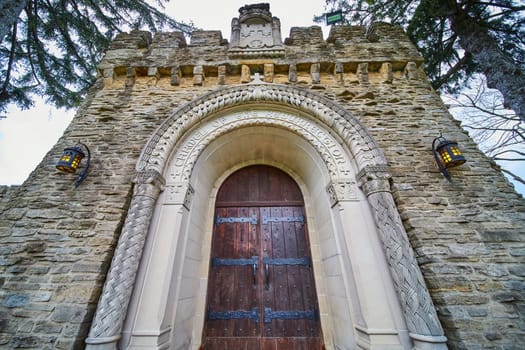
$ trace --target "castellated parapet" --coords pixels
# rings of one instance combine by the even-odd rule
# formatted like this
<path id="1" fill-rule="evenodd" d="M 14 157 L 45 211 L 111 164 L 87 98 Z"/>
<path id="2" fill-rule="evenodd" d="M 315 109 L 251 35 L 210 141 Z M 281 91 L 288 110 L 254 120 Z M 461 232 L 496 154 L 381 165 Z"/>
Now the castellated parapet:
<path id="1" fill-rule="evenodd" d="M 320 308 L 335 311 L 321 314 L 326 349 L 345 348 L 377 349 L 398 341 L 397 349 L 425 345 L 424 349 L 523 349 L 525 322 L 525 202 L 490 159 L 483 155 L 451 115 L 429 84 L 422 69 L 423 59 L 400 28 L 383 23 L 365 27 L 335 25 L 325 40 L 319 26 L 291 28 L 288 38 L 281 37 L 280 22 L 263 3 L 242 10 L 232 21 L 232 35 L 227 41 L 220 31 L 195 31 L 188 40 L 182 33 L 151 33 L 140 31 L 119 34 L 111 44 L 99 66 L 98 79 L 62 137 L 21 186 L 0 188 L 0 348 L 57 349 L 84 349 L 87 337 L 90 349 L 120 341 L 123 348 L 139 339 L 153 348 L 199 349 L 202 324 L 204 304 L 192 304 L 206 272 L 209 253 L 192 256 L 184 266 L 173 265 L 173 283 L 183 281 L 180 292 L 162 292 L 155 302 L 167 301 L 171 308 L 161 306 L 142 317 L 124 319 L 128 303 L 130 315 L 140 309 L 137 294 L 155 293 L 158 289 L 147 285 L 130 300 L 118 300 L 103 284 L 120 270 L 110 269 L 112 259 L 119 261 L 123 236 L 130 237 L 125 243 L 132 247 L 145 238 L 144 252 L 153 249 L 156 226 L 168 225 L 161 248 L 188 242 L 187 255 L 205 246 L 204 235 L 212 195 L 201 188 L 217 185 L 217 178 L 183 186 L 173 178 L 186 174 L 165 160 L 172 156 L 177 161 L 205 146 L 221 147 L 201 130 L 226 134 L 231 123 L 234 136 L 259 127 L 262 133 L 242 138 L 250 147 L 232 147 L 211 162 L 188 158 L 203 173 L 213 173 L 215 164 L 237 167 L 253 160 L 241 157 L 243 152 L 294 171 L 298 178 L 307 179 L 315 164 L 300 162 L 309 156 L 309 141 L 330 175 L 338 165 L 333 148 L 351 154 L 343 171 L 349 176 L 311 186 L 304 179 L 309 228 L 319 236 L 320 252 L 313 257 L 314 272 L 326 271 L 330 282 L 320 286 Z M 404 305 L 397 305 L 394 291 L 385 299 L 373 299 L 381 287 L 343 299 L 344 291 L 369 283 L 389 283 L 390 278 L 370 279 L 368 269 L 378 258 L 385 259 L 384 271 L 411 247 L 427 288 L 435 308 L 417 316 L 439 321 L 445 336 L 408 334 L 414 325 L 399 329 L 371 327 L 388 309 L 409 309 L 420 300 L 416 290 L 401 291 Z M 89 145 L 92 157 L 90 173 L 78 189 L 73 189 L 74 176 L 57 172 L 54 165 L 64 148 L 80 142 Z M 435 164 L 430 144 L 440 133 L 458 142 L 468 163 L 450 170 L 453 182 L 444 179 Z M 379 239 L 363 233 L 375 223 L 383 226 L 374 228 L 381 234 L 406 232 L 410 246 L 385 248 L 390 257 L 363 254 L 365 243 Z M 161 206 L 175 223 L 192 222 L 186 215 L 198 215 L 184 237 L 163 221 L 146 230 Z M 347 277 L 363 283 L 335 284 L 340 268 L 326 268 L 322 265 L 339 259 L 356 265 Z M 100 333 L 97 322 L 111 312 L 103 310 L 94 316 L 101 299 L 116 304 L 118 318 L 103 322 Z M 163 314 L 160 327 L 133 332 L 132 327 L 169 309 L 177 314 Z M 376 217 L 360 225 L 359 214 L 344 215 L 360 202 Z M 143 263 L 155 260 L 155 254 L 134 257 L 126 273 Z M 283 147 L 273 146 L 289 128 L 295 131 Z M 396 266 L 391 276 L 409 278 L 404 272 L 406 265 Z M 252 145 L 267 134 L 262 151 Z M 161 268 L 180 257 L 175 254 L 172 260 L 159 258 Z M 403 326 L 406 314 L 391 317 Z M 323 241 L 332 229 L 342 234 Z M 344 316 L 346 301 L 355 313 Z M 185 126 L 185 138 L 173 138 Z M 139 282 L 147 269 L 135 273 Z M 129 279 L 115 287 L 134 285 Z M 391 303 L 380 310 L 373 308 L 381 303 Z M 395 282 L 401 289 L 407 284 L 401 279 Z M 154 204 L 157 193 L 165 202 Z M 366 165 L 354 170 L 348 163 Z M 316 275 L 316 283 L 321 284 L 322 275 Z M 344 231 L 355 224 L 360 229 Z"/>
<path id="2" fill-rule="evenodd" d="M 333 26 L 329 36 L 325 42 L 320 26 L 291 28 L 289 37 L 282 42 L 265 44 L 259 41 L 252 47 L 245 43 L 243 48 L 238 41 L 229 44 L 219 31 L 197 31 L 192 33 L 189 44 L 182 33 L 157 33 L 153 36 L 148 32 L 137 31 L 119 34 L 112 43 L 99 67 L 99 74 L 104 77 L 105 84 L 109 84 L 130 74 L 134 76 L 154 76 L 158 79 L 169 79 L 171 85 L 184 87 L 190 84 L 211 86 L 216 85 L 246 83 L 250 81 L 250 76 L 256 74 L 264 75 L 265 82 L 310 84 L 318 81 L 318 73 L 330 74 L 339 79 L 363 79 L 369 73 L 379 73 L 378 79 L 391 80 L 392 71 L 403 71 L 409 61 L 416 69 L 423 63 L 422 58 L 400 28 L 384 23 L 376 23 L 367 31 L 364 27 L 352 26 Z M 238 25 L 236 20 L 232 27 L 233 32 Z M 270 28 L 267 36 L 273 35 Z M 273 26 L 277 19 L 272 17 Z"/>

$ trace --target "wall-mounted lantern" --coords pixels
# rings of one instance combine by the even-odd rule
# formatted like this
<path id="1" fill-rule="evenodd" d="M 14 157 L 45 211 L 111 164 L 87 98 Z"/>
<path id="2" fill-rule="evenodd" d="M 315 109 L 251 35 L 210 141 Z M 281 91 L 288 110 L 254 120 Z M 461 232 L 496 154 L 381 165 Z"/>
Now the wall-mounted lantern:
<path id="1" fill-rule="evenodd" d="M 57 169 L 63 172 L 70 173 L 75 173 L 78 168 L 79 168 L 81 161 L 85 156 L 85 154 L 80 146 L 74 146 L 65 148 L 63 154 L 57 163 L 56 166 Z M 89 169 L 90 161 L 90 150 L 85 144 L 81 143 L 79 144 L 86 149 L 88 157 L 86 165 L 84 169 L 78 174 L 75 184 L 76 189 L 86 177 Z"/>
<path id="2" fill-rule="evenodd" d="M 458 166 L 466 162 L 466 160 L 459 149 L 457 142 L 446 140 L 440 133 L 440 136 L 434 139 L 432 144 L 432 148 L 435 160 L 437 164 L 439 169 L 448 181 L 452 181 L 450 175 L 447 169 Z"/>

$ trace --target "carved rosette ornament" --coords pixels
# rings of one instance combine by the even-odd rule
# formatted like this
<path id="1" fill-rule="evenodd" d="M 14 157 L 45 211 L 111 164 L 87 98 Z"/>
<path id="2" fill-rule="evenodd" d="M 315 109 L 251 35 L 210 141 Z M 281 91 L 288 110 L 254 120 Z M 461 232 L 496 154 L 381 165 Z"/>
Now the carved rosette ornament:
<path id="1" fill-rule="evenodd" d="M 375 223 L 390 269 L 396 291 L 400 299 L 410 337 L 414 341 L 415 349 L 447 349 L 446 339 L 432 301 L 408 238 L 390 191 L 389 181 L 391 177 L 387 170 L 386 166 L 373 166 L 362 169 L 358 175 L 358 181 L 361 188 L 367 197 L 375 219 Z"/>
<path id="2" fill-rule="evenodd" d="M 164 186 L 164 179 L 156 170 L 147 170 L 137 173 L 134 181 L 135 185 L 134 192 L 126 220 L 120 236 L 103 291 L 98 304 L 95 316 L 90 329 L 89 336 L 86 340 L 86 349 L 117 349 L 116 344 L 119 339 L 130 299 L 145 241 L 152 215 L 155 202 Z"/>

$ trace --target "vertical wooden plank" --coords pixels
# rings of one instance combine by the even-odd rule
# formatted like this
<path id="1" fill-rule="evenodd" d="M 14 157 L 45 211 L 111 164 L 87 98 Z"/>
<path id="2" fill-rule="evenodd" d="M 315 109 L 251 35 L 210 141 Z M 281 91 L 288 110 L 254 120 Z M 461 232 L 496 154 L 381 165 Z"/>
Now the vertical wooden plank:
<path id="1" fill-rule="evenodd" d="M 289 310 L 294 310 L 303 311 L 307 310 L 308 306 L 304 304 L 304 300 L 303 291 L 301 287 L 304 282 L 302 272 L 305 266 L 295 265 L 287 266 L 287 276 L 289 292 Z M 304 256 L 299 256 L 298 245 L 298 240 L 302 238 L 297 236 L 296 227 L 297 223 L 292 221 L 293 222 L 283 221 L 285 240 L 286 258 L 303 258 Z M 290 320 L 286 321 L 289 332 L 288 336 L 305 336 L 306 320 Z M 283 207 L 283 216 L 287 217 L 296 218 L 296 213 L 293 207 Z"/>
<path id="2" fill-rule="evenodd" d="M 271 282 L 275 290 L 274 294 L 275 298 L 271 307 L 273 311 L 289 310 L 290 297 L 289 292 L 290 288 L 288 284 L 287 273 L 288 267 L 284 265 L 271 265 L 272 268 L 275 272 Z M 285 239 L 283 229 L 283 221 L 279 222 L 272 222 L 270 223 L 272 234 L 271 232 L 273 253 L 273 258 L 286 258 L 286 254 Z M 272 323 L 274 330 L 280 337 L 290 336 L 289 323 L 290 321 L 279 319 L 273 319 Z M 271 207 L 271 218 L 275 217 L 279 218 L 283 217 L 281 207 Z"/>

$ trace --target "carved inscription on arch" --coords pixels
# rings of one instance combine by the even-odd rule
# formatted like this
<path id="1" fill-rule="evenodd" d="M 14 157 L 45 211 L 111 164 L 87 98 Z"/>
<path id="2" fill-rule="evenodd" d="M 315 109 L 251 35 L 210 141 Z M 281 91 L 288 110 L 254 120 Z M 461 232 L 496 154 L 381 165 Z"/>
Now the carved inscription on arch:
<path id="1" fill-rule="evenodd" d="M 332 179 L 340 187 L 341 180 L 335 180 L 353 177 L 353 172 L 350 168 L 350 161 L 346 156 L 341 144 L 323 128 L 313 121 L 305 117 L 276 111 L 247 111 L 232 113 L 226 116 L 218 117 L 204 124 L 197 130 L 188 135 L 180 145 L 170 164 L 167 176 L 167 183 L 181 183 L 188 182 L 194 165 L 200 154 L 208 144 L 222 135 L 239 128 L 253 126 L 270 126 L 288 130 L 300 136 L 315 148 L 324 161 Z M 343 191 L 338 190 L 339 194 L 355 192 L 357 188 L 355 181 L 351 184 L 356 188 Z M 347 188 L 349 183 L 345 181 Z"/>
<path id="2" fill-rule="evenodd" d="M 194 125 L 224 108 L 250 104 L 264 105 L 268 102 L 287 105 L 301 112 L 316 116 L 316 122 L 332 129 L 341 140 L 348 148 L 360 171 L 365 166 L 386 164 L 385 158 L 377 145 L 357 119 L 352 117 L 349 112 L 325 98 L 310 91 L 277 84 L 254 84 L 247 86 L 236 86 L 211 92 L 175 111 L 156 132 L 152 137 L 145 148 L 137 165 L 137 170 L 148 168 L 163 172 L 163 167 L 167 162 L 175 143 Z"/>

